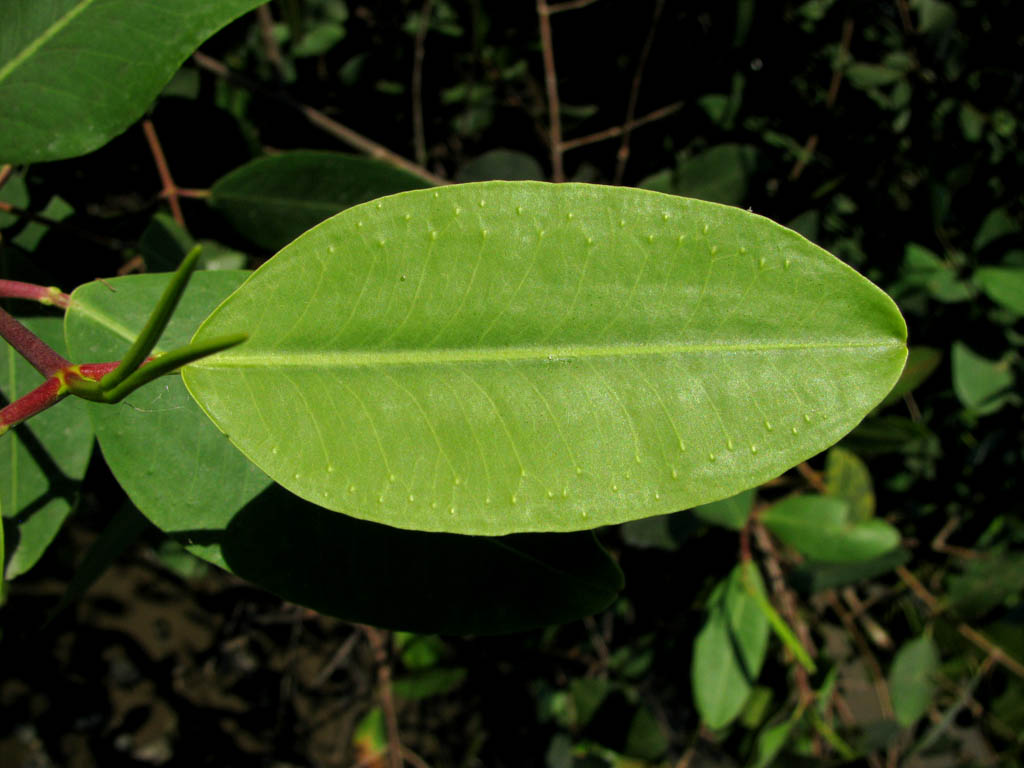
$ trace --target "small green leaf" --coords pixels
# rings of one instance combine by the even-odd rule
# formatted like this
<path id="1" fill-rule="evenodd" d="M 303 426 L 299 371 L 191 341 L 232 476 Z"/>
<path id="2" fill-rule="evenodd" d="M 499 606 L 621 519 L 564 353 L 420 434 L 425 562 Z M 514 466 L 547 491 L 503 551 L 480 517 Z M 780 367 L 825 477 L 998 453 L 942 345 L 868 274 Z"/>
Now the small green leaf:
<path id="1" fill-rule="evenodd" d="M 897 721 L 904 727 L 909 727 L 924 715 L 933 700 L 935 687 L 931 678 L 938 666 L 939 654 L 931 635 L 927 633 L 905 643 L 896 654 L 889 676 L 889 687 L 893 708 Z"/>
<path id="2" fill-rule="evenodd" d="M 850 505 L 849 520 L 855 523 L 871 519 L 875 512 L 875 498 L 871 476 L 866 464 L 853 452 L 841 447 L 833 447 L 828 453 L 826 462 L 825 475 L 828 494 L 844 500 Z"/>
<path id="3" fill-rule="evenodd" d="M 736 530 L 741 530 L 746 524 L 751 512 L 755 498 L 755 489 L 749 489 L 733 496 L 708 504 L 698 506 L 693 509 L 694 514 L 709 523 Z"/>
<path id="4" fill-rule="evenodd" d="M 1021 227 L 1017 220 L 1003 207 L 993 209 L 988 213 L 979 228 L 972 243 L 972 249 L 977 254 L 991 244 L 1005 237 L 1011 237 L 1020 232 Z"/>
<path id="5" fill-rule="evenodd" d="M 715 146 L 694 156 L 680 155 L 675 169 L 661 172 L 641 181 L 638 186 L 642 188 L 729 205 L 741 205 L 746 197 L 748 180 L 756 165 L 758 151 L 752 146 L 728 143 Z"/>
<path id="6" fill-rule="evenodd" d="M 0 119 L 0 162 L 27 163 L 61 159 L 84 154 L 100 147 L 138 119 L 183 62 L 209 36 L 235 18 L 261 4 L 264 0 L 179 0 L 157 3 L 141 3 L 136 0 L 52 0 L 5 0 L 3 7 L 3 33 L 0 37 L 0 102 L 5 106 Z"/>
<path id="7" fill-rule="evenodd" d="M 991 299 L 998 304 L 1018 315 L 1024 315 L 1024 268 L 1018 267 L 982 267 L 975 271 L 973 278 L 974 283 Z"/>
<path id="8" fill-rule="evenodd" d="M 345 37 L 346 31 L 341 23 L 326 21 L 314 25 L 298 40 L 291 50 L 292 55 L 298 58 L 305 58 L 319 56 L 325 54 Z"/>
<path id="9" fill-rule="evenodd" d="M 335 152 L 301 150 L 253 160 L 221 178 L 213 185 L 207 202 L 222 213 L 238 231 L 254 243 L 269 250 L 277 250 L 310 228 L 346 208 L 392 193 L 429 186 L 425 181 L 377 160 Z"/>
<path id="10" fill-rule="evenodd" d="M 710 599 L 708 619 L 695 640 L 692 664 L 692 686 L 695 704 L 704 722 L 712 729 L 723 728 L 740 715 L 763 665 L 770 631 L 768 620 L 752 591 L 765 598 L 763 583 L 756 567 L 750 562 L 736 566 Z"/>
<path id="11" fill-rule="evenodd" d="M 448 693 L 454 690 L 462 683 L 468 671 L 463 667 L 449 668 L 441 667 L 437 668 L 422 669 L 400 675 L 393 681 L 393 691 L 395 695 L 408 700 L 420 700 Z"/>
<path id="12" fill-rule="evenodd" d="M 246 344 L 185 367 L 181 376 L 205 411 L 247 456 L 290 490 L 329 509 L 398 527 L 475 534 L 585 529 L 690 508 L 751 488 L 839 440 L 890 390 L 905 362 L 905 324 L 889 298 L 840 262 L 789 230 L 743 210 L 638 190 L 577 184 L 490 182 L 408 192 L 348 209 L 312 230 L 270 260 L 206 320 L 194 340 L 238 332 L 251 334 Z"/>
<path id="13" fill-rule="evenodd" d="M 460 168 L 455 179 L 461 183 L 479 181 L 502 180 L 544 180 L 545 176 L 540 163 L 531 155 L 520 151 L 505 149 L 494 149 L 470 160 Z"/>
<path id="14" fill-rule="evenodd" d="M 994 413 L 999 410 L 1008 402 L 1012 395 L 1011 389 L 1015 380 L 1014 373 L 1007 360 L 994 361 L 977 354 L 964 343 L 957 341 L 952 346 L 951 362 L 952 366 L 953 389 L 962 404 L 978 415 L 986 415 Z"/>
<path id="15" fill-rule="evenodd" d="M 903 371 L 897 383 L 882 402 L 883 407 L 899 401 L 906 394 L 914 390 L 930 376 L 938 366 L 943 356 L 941 351 L 930 347 L 916 346 L 909 348 L 907 360 Z"/>
<path id="16" fill-rule="evenodd" d="M 703 721 L 712 729 L 722 729 L 739 715 L 750 692 L 751 686 L 732 648 L 727 619 L 722 609 L 711 609 L 705 624 L 696 637 L 691 668 L 694 702 Z"/>
<path id="17" fill-rule="evenodd" d="M 1024 589 L 1024 554 L 995 550 L 967 562 L 962 573 L 948 576 L 948 605 L 959 614 L 969 619 L 976 618 L 1001 605 Z"/>
<path id="18" fill-rule="evenodd" d="M 914 243 L 906 245 L 903 269 L 904 280 L 908 283 L 925 289 L 933 299 L 946 303 L 954 303 L 967 300 L 971 297 L 970 287 L 960 279 L 955 268 L 925 247 Z"/>
<path id="19" fill-rule="evenodd" d="M 653 762 L 663 755 L 670 745 L 660 725 L 648 707 L 640 705 L 635 712 L 628 731 L 624 751 L 626 755 Z"/>
<path id="20" fill-rule="evenodd" d="M 755 747 L 755 757 L 750 764 L 751 768 L 767 768 L 774 764 L 775 759 L 785 745 L 795 723 L 791 718 L 786 721 L 764 728 L 758 735 Z"/>
<path id="21" fill-rule="evenodd" d="M 829 562 L 846 562 L 866 560 L 880 556 L 898 546 L 900 541 L 899 532 L 886 522 L 874 519 L 858 523 L 851 523 L 849 505 L 845 500 L 828 496 L 805 495 L 787 498 L 761 513 L 761 521 L 781 540 L 809 558 Z"/>

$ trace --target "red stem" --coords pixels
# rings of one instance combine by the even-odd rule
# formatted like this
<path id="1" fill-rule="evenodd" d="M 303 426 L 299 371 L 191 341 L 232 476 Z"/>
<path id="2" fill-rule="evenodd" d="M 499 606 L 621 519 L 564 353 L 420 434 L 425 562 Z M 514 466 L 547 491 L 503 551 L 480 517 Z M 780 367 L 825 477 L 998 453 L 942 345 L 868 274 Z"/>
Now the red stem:
<path id="1" fill-rule="evenodd" d="M 49 306 L 56 306 L 65 310 L 70 304 L 70 296 L 62 292 L 55 286 L 44 286 L 12 280 L 0 280 L 0 298 L 17 298 L 33 300 Z"/>
<path id="2" fill-rule="evenodd" d="M 60 370 L 39 386 L 0 410 L 0 435 L 16 425 L 52 406 L 67 396 L 68 392 L 65 383 L 66 377 L 75 376 L 97 381 L 120 365 L 119 361 L 103 363 L 85 364 L 78 366 L 68 366 Z"/>
<path id="3" fill-rule="evenodd" d="M 11 427 L 52 406 L 68 395 L 59 377 L 54 376 L 35 389 L 24 395 L 0 410 L 0 434 L 4 433 Z"/>
<path id="4" fill-rule="evenodd" d="M 60 371 L 70 366 L 69 362 L 58 354 L 44 342 L 5 310 L 0 307 L 0 335 L 47 379 L 54 376 Z"/>

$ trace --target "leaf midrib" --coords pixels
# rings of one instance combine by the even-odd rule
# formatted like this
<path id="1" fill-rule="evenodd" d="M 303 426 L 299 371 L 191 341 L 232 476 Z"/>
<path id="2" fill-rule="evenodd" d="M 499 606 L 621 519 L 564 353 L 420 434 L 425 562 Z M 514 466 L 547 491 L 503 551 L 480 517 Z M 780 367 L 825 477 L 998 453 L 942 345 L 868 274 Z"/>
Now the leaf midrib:
<path id="1" fill-rule="evenodd" d="M 608 358 L 629 358 L 689 354 L 790 351 L 840 349 L 892 349 L 903 348 L 898 340 L 888 341 L 841 341 L 722 344 L 656 344 L 492 347 L 370 350 L 272 351 L 251 354 L 231 353 L 210 357 L 189 365 L 193 368 L 213 368 L 288 367 L 322 368 L 331 367 L 368 367 L 390 365 L 445 364 L 491 362 L 536 361 L 558 363 L 567 363 L 577 359 Z"/>
<path id="2" fill-rule="evenodd" d="M 13 71 L 68 25 L 75 18 L 93 4 L 94 0 L 82 0 L 78 4 L 50 25 L 46 30 L 0 68 L 0 84 L 4 81 Z"/>

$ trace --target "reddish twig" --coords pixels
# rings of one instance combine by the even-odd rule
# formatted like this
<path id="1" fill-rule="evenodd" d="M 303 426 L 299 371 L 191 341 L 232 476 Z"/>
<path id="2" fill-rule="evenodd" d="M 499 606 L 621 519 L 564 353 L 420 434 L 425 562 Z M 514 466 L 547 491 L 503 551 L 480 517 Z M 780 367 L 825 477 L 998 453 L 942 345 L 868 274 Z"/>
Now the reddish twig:
<path id="1" fill-rule="evenodd" d="M 827 486 L 820 472 L 815 471 L 807 462 L 802 462 L 795 467 L 801 475 L 816 492 L 823 494 L 828 494 Z"/>
<path id="2" fill-rule="evenodd" d="M 956 628 L 959 633 L 977 647 L 986 652 L 987 656 L 999 663 L 1019 677 L 1024 678 L 1024 665 L 1000 647 L 965 622 L 960 622 Z M 943 606 L 905 566 L 898 566 L 896 572 L 901 580 L 928 608 L 932 615 L 936 616 L 943 612 Z"/>
<path id="3" fill-rule="evenodd" d="M 142 126 L 162 184 L 162 190 L 161 195 L 167 199 L 174 220 L 182 227 L 186 228 L 185 222 L 178 198 L 178 192 L 153 124 L 150 119 L 144 119 Z"/>
<path id="4" fill-rule="evenodd" d="M 391 669 L 387 656 L 386 633 L 368 626 L 361 627 L 371 645 L 377 665 L 378 691 L 387 726 L 389 747 L 388 752 L 390 768 L 401 768 L 403 749 L 400 738 L 391 682 Z"/>
<path id="5" fill-rule="evenodd" d="M 616 165 L 613 184 L 621 185 L 630 153 L 630 140 L 642 77 L 653 43 L 657 28 L 664 6 L 664 0 L 656 0 L 648 33 L 643 44 L 632 82 L 620 146 L 617 153 Z"/>
<path id="6" fill-rule="evenodd" d="M 631 132 L 642 125 L 661 119 L 678 111 L 684 106 L 684 102 L 680 101 L 657 109 L 639 118 L 626 125 L 613 126 L 604 130 L 562 142 L 563 153 L 583 146 L 621 136 L 627 131 Z"/>
<path id="7" fill-rule="evenodd" d="M 257 20 L 264 52 L 268 60 L 275 69 L 280 78 L 284 79 L 286 70 L 280 47 L 274 35 L 274 21 L 269 3 L 259 6 L 256 10 Z"/>
<path id="8" fill-rule="evenodd" d="M 59 372 L 70 366 L 70 362 L 59 355 L 48 345 L 5 310 L 0 307 L 0 335 L 42 375 L 46 378 L 54 376 Z"/>
<path id="9" fill-rule="evenodd" d="M 536 6 L 539 22 L 549 115 L 549 139 L 551 154 L 552 180 L 556 182 L 565 182 L 563 158 L 562 130 L 560 116 L 560 107 L 550 19 L 550 8 L 546 0 L 536 0 Z"/>
<path id="10" fill-rule="evenodd" d="M 449 182 L 419 165 L 410 161 L 327 116 L 322 112 L 310 106 L 297 103 L 280 95 L 275 95 L 276 100 L 302 113 L 311 123 L 327 133 L 360 151 L 370 156 L 406 171 L 434 185 L 443 185 Z M 246 78 L 231 70 L 218 60 L 197 51 L 193 56 L 193 61 L 201 68 L 233 81 L 254 92 L 261 89 Z"/>
<path id="11" fill-rule="evenodd" d="M 99 381 L 105 375 L 119 366 L 120 362 L 78 365 L 73 367 L 70 363 L 47 378 L 45 382 L 9 404 L 0 410 L 0 436 L 14 426 L 51 407 L 66 397 L 69 393 L 66 384 L 67 377 L 75 375 L 95 381 Z"/>
<path id="12" fill-rule="evenodd" d="M 421 10 L 415 41 L 414 52 L 414 63 L 412 77 L 412 108 L 414 149 L 416 162 L 423 166 L 427 163 L 427 157 L 422 94 L 423 64 L 425 56 L 425 42 L 429 27 L 429 22 L 432 11 L 433 0 L 424 0 Z"/>
<path id="13" fill-rule="evenodd" d="M 10 177 L 13 172 L 13 168 L 12 164 L 5 164 L 0 167 L 0 187 L 1 189 Z"/>
<path id="14" fill-rule="evenodd" d="M 70 296 L 62 292 L 59 288 L 52 286 L 44 286 L 12 280 L 0 280 L 0 298 L 17 298 L 37 301 L 43 305 L 55 306 L 65 310 L 70 304 Z"/>

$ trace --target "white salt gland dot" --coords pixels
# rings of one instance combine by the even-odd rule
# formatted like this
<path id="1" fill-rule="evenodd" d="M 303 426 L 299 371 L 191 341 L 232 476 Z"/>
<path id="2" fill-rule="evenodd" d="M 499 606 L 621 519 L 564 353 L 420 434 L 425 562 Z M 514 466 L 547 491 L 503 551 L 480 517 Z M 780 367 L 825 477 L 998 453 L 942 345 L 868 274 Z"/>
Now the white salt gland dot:
<path id="1" fill-rule="evenodd" d="M 516 213 L 521 215 L 522 214 L 524 209 L 523 208 L 522 206 L 517 206 L 516 211 Z"/>
<path id="2" fill-rule="evenodd" d="M 430 234 L 430 238 L 435 241 L 438 237 L 438 232 L 436 231 L 431 231 Z"/>
<path id="3" fill-rule="evenodd" d="M 376 206 L 378 210 L 381 210 L 383 208 L 383 204 L 379 202 L 378 202 Z"/>
<path id="4" fill-rule="evenodd" d="M 709 231 L 709 225 L 705 224 L 703 227 L 702 231 L 704 235 L 707 235 Z"/>
<path id="5" fill-rule="evenodd" d="M 709 461 L 713 462 L 717 459 L 714 453 L 709 453 L 708 455 Z"/>
<path id="6" fill-rule="evenodd" d="M 353 484 L 348 487 L 348 491 L 353 494 L 356 490 L 356 486 Z"/>
<path id="7" fill-rule="evenodd" d="M 674 467 L 671 471 L 671 475 L 673 479 L 678 479 L 678 472 Z"/>
<path id="8" fill-rule="evenodd" d="M 410 221 L 412 217 L 411 216 L 410 214 L 405 214 L 403 217 L 405 221 Z"/>
<path id="9" fill-rule="evenodd" d="M 362 221 L 358 221 L 356 225 L 357 228 L 362 228 L 364 224 Z"/>
<path id="10" fill-rule="evenodd" d="M 333 253 L 336 251 L 336 247 L 334 245 L 330 245 L 328 249 L 329 253 Z"/>
<path id="11" fill-rule="evenodd" d="M 592 237 L 587 237 L 586 240 L 587 245 L 593 245 L 594 243 L 594 241 Z"/>
<path id="12" fill-rule="evenodd" d="M 718 251 L 718 247 L 717 245 L 713 245 L 710 250 L 710 254 L 713 256 L 716 255 L 717 251 Z"/>
<path id="13" fill-rule="evenodd" d="M 626 223 L 624 219 L 620 219 L 619 224 L 620 227 L 625 227 Z"/>
<path id="14" fill-rule="evenodd" d="M 732 440 L 733 439 L 728 439 L 727 442 L 727 449 L 729 450 L 733 450 L 734 448 L 734 444 Z"/>
<path id="15" fill-rule="evenodd" d="M 333 465 L 328 465 L 326 469 L 327 473 L 332 473 L 336 470 L 335 469 Z"/>
<path id="16" fill-rule="evenodd" d="M 571 212 L 567 214 L 567 220 L 573 220 L 575 216 L 574 217 L 574 213 L 571 213 Z"/>
<path id="17" fill-rule="evenodd" d="M 388 478 L 390 482 L 394 482 L 396 480 L 396 476 L 393 474 L 389 474 L 389 476 Z"/>
<path id="18" fill-rule="evenodd" d="M 758 449 L 756 445 L 751 445 L 750 448 L 750 452 L 755 455 L 758 451 Z"/>
<path id="19" fill-rule="evenodd" d="M 408 499 L 409 502 L 413 502 L 415 501 L 415 497 L 413 494 L 409 494 Z"/>
<path id="20" fill-rule="evenodd" d="M 649 243 L 653 243 L 654 239 L 654 235 L 652 234 L 651 234 L 647 236 L 647 239 Z"/>
<path id="21" fill-rule="evenodd" d="M 486 206 L 486 201 L 484 200 L 480 200 L 479 202 L 479 206 L 482 208 Z"/>
<path id="22" fill-rule="evenodd" d="M 670 216 L 668 213 L 663 213 L 662 217 L 663 221 L 667 221 L 666 222 L 669 220 Z"/>

